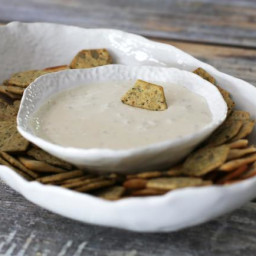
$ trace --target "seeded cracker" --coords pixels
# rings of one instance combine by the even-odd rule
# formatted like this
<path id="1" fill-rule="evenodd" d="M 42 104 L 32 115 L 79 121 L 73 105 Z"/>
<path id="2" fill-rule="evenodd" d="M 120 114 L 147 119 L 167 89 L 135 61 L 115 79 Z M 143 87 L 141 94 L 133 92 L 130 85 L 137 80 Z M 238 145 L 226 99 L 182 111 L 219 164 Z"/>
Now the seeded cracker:
<path id="1" fill-rule="evenodd" d="M 4 89 L 6 92 L 10 93 L 19 94 L 17 95 L 22 95 L 24 91 L 24 88 L 18 87 L 19 86 L 6 85 L 2 85 L 0 88 Z"/>
<path id="2" fill-rule="evenodd" d="M 226 175 L 216 183 L 220 184 L 225 184 L 225 182 L 232 180 L 239 177 L 240 176 L 248 169 L 248 166 L 247 165 L 243 165 L 241 166 L 232 172 L 231 172 Z"/>
<path id="3" fill-rule="evenodd" d="M 145 179 L 154 178 L 163 176 L 163 172 L 161 171 L 151 171 L 147 172 L 143 172 L 135 174 L 130 174 L 125 177 L 128 179 L 140 178 Z"/>
<path id="4" fill-rule="evenodd" d="M 3 121 L 11 121 L 9 120 L 13 117 L 11 116 L 10 115 L 10 110 L 9 105 L 4 99 L 0 98 L 0 120 Z"/>
<path id="5" fill-rule="evenodd" d="M 176 177 L 174 178 L 160 178 L 152 179 L 147 182 L 147 188 L 161 189 L 164 190 L 170 190 L 187 187 L 195 186 L 199 186 L 204 184 L 203 180 L 200 178 L 182 177 Z"/>
<path id="6" fill-rule="evenodd" d="M 62 66 L 57 66 L 45 68 L 44 71 L 46 71 L 50 73 L 52 72 L 56 72 L 64 70 L 69 69 L 69 66 L 67 65 L 60 65 Z"/>
<path id="7" fill-rule="evenodd" d="M 255 123 L 255 121 L 253 120 L 247 120 L 249 121 L 244 121 L 242 127 L 237 135 L 233 138 L 232 137 L 232 141 L 234 141 L 245 138 L 247 136 L 251 133 L 254 127 Z"/>
<path id="8" fill-rule="evenodd" d="M 229 115 L 229 120 L 241 120 L 245 121 L 250 119 L 250 114 L 248 112 L 239 110 L 233 110 L 230 116 Z"/>
<path id="9" fill-rule="evenodd" d="M 64 172 L 66 173 L 61 173 L 44 177 L 40 178 L 37 179 L 37 181 L 47 184 L 48 183 L 59 181 L 62 181 L 67 179 L 72 178 L 83 176 L 84 172 L 80 170 L 73 170 L 75 171 Z"/>
<path id="10" fill-rule="evenodd" d="M 238 158 L 243 156 L 246 155 L 253 153 L 255 153 L 256 152 L 256 148 L 254 146 L 250 146 L 250 147 L 243 149 L 231 149 L 228 155 L 227 161 L 228 160 L 230 160 Z"/>
<path id="11" fill-rule="evenodd" d="M 18 157 L 19 161 L 26 167 L 31 170 L 36 171 L 34 172 L 52 173 L 61 173 L 66 172 L 66 170 L 50 165 L 44 162 L 30 159 L 23 157 Z"/>
<path id="12" fill-rule="evenodd" d="M 241 120 L 229 120 L 229 119 L 226 121 L 212 134 L 207 142 L 207 145 L 212 146 L 216 146 L 221 145 L 227 142 L 236 136 L 241 128 L 243 124 L 243 121 Z"/>
<path id="13" fill-rule="evenodd" d="M 176 176 L 181 176 L 183 175 L 182 170 L 183 166 L 182 168 L 182 165 L 176 165 L 178 166 L 174 166 L 170 168 L 170 169 L 165 172 L 166 175 L 169 176 L 176 177 L 174 176 L 178 177 Z"/>
<path id="14" fill-rule="evenodd" d="M 24 152 L 27 148 L 29 144 L 29 142 L 20 135 L 17 130 L 16 125 L 16 121 L 14 120 L 10 121 L 4 121 L 0 122 L 0 149 L 1 151 L 10 152 Z"/>
<path id="15" fill-rule="evenodd" d="M 27 152 L 27 155 L 32 157 L 39 161 L 42 161 L 47 163 L 53 165 L 64 168 L 70 170 L 72 169 L 72 165 L 51 155 L 44 151 L 40 149 L 35 147 L 31 147 Z"/>
<path id="16" fill-rule="evenodd" d="M 199 67 L 200 68 L 198 68 L 192 72 L 198 75 L 204 79 L 215 85 L 216 85 L 216 80 L 207 72 L 203 69 Z"/>
<path id="17" fill-rule="evenodd" d="M 90 183 L 77 188 L 75 188 L 73 189 L 79 192 L 85 192 L 98 189 L 111 186 L 111 185 L 115 184 L 115 180 L 109 180 L 105 179 L 107 180 L 102 180 Z"/>
<path id="18" fill-rule="evenodd" d="M 137 80 L 134 86 L 129 90 L 126 93 L 121 99 L 121 101 L 125 104 L 135 107 L 151 110 L 158 111 L 167 109 L 167 106 L 165 97 L 163 87 L 158 85 L 152 84 L 141 80 Z"/>
<path id="19" fill-rule="evenodd" d="M 48 72 L 41 70 L 30 70 L 28 71 L 20 72 L 13 75 L 11 77 L 8 81 L 9 85 L 11 85 L 20 87 L 25 88 L 37 78 L 42 75 L 46 74 Z"/>
<path id="20" fill-rule="evenodd" d="M 245 179 L 250 178 L 256 176 L 256 162 L 253 162 L 255 163 L 251 165 L 245 173 L 243 173 L 243 175 L 239 178 Z"/>
<path id="21" fill-rule="evenodd" d="M 216 86 L 222 95 L 222 96 L 226 103 L 227 104 L 228 110 L 227 114 L 229 115 L 232 111 L 235 105 L 235 104 L 230 95 L 227 91 L 218 86 Z"/>
<path id="22" fill-rule="evenodd" d="M 229 161 L 230 162 L 227 162 L 220 166 L 219 170 L 224 171 L 230 171 L 234 170 L 239 167 L 243 165 L 249 164 L 255 162 L 256 160 L 256 154 L 251 154 L 253 155 L 250 155 L 246 157 Z"/>
<path id="23" fill-rule="evenodd" d="M 228 109 L 228 114 L 230 114 L 235 105 L 235 104 L 230 95 L 229 92 L 228 92 L 219 86 L 217 85 L 216 81 L 208 72 L 201 68 L 199 68 L 192 72 L 198 75 L 204 79 L 215 85 L 218 89 L 222 95 L 227 105 Z"/>
<path id="24" fill-rule="evenodd" d="M 13 166 L 16 168 L 17 168 L 28 175 L 35 179 L 36 178 L 38 177 L 38 174 L 26 168 L 25 166 L 12 156 L 4 152 L 0 152 L 0 156 L 8 162 Z"/>
<path id="25" fill-rule="evenodd" d="M 90 174 L 83 174 L 85 175 L 75 178 L 71 178 L 63 181 L 63 184 L 69 184 L 81 181 L 87 179 L 91 178 L 95 178 L 97 176 Z"/>
<path id="26" fill-rule="evenodd" d="M 245 148 L 248 144 L 248 140 L 244 139 L 240 139 L 240 140 L 235 141 L 228 144 L 227 144 L 230 148 L 230 149 Z"/>
<path id="27" fill-rule="evenodd" d="M 73 188 L 84 186 L 88 184 L 96 182 L 101 181 L 105 178 L 101 177 L 99 177 L 89 178 L 81 177 L 80 181 L 72 182 L 66 184 L 60 185 L 63 187 L 72 189 Z"/>
<path id="28" fill-rule="evenodd" d="M 121 186 L 115 186 L 111 187 L 108 188 L 104 189 L 103 189 L 100 191 L 95 193 L 96 196 L 107 200 L 116 200 L 120 199 L 123 194 L 124 194 L 125 190 L 126 189 Z"/>
<path id="29" fill-rule="evenodd" d="M 130 179 L 125 181 L 123 184 L 124 187 L 128 189 L 142 189 L 146 187 L 147 181 L 146 179 L 136 178 L 132 179 Z"/>
<path id="30" fill-rule="evenodd" d="M 0 164 L 3 165 L 7 166 L 14 170 L 14 171 L 20 175 L 24 178 L 30 181 L 34 180 L 35 179 L 31 177 L 31 176 L 26 173 L 25 173 L 22 171 L 11 165 L 11 164 L 1 157 L 0 158 Z"/>
<path id="31" fill-rule="evenodd" d="M 112 59 L 109 53 L 106 49 L 94 49 L 92 50 L 82 50 L 75 56 L 70 65 L 70 68 L 73 69 L 88 68 L 100 66 L 107 65 L 112 63 Z"/>
<path id="32" fill-rule="evenodd" d="M 226 161 L 229 151 L 230 150 L 228 146 L 224 145 L 221 145 L 223 146 L 208 148 L 203 148 L 198 150 L 190 155 L 185 161 L 183 165 L 183 173 L 188 175 L 195 176 L 201 176 L 219 167 Z"/>
<path id="33" fill-rule="evenodd" d="M 145 188 L 143 189 L 131 191 L 130 195 L 133 196 L 149 196 L 162 195 L 168 192 L 168 190 L 157 189 L 153 188 Z"/>

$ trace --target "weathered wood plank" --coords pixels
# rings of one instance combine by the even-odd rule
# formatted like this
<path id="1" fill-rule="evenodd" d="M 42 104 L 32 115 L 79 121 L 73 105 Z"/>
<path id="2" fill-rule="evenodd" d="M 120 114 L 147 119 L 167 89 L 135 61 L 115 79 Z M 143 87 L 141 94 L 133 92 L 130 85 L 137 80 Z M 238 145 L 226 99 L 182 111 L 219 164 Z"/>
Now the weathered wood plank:
<path id="1" fill-rule="evenodd" d="M 251 47 L 256 48 L 256 2 L 253 0 L 220 1 L 204 0 L 175 0 L 171 1 L 161 0 L 156 1 L 136 0 L 125 1 L 111 0 L 107 0 L 103 1 L 99 0 L 76 0 L 72 1 L 58 0 L 11 0 L 13 1 L 0 0 L 0 20 L 5 22 L 14 20 L 25 21 L 44 21 L 77 25 L 85 27 L 107 27 L 116 28 L 137 33 L 148 36 L 153 36 L 161 38 L 200 42 L 207 42 L 221 44 Z"/>
<path id="2" fill-rule="evenodd" d="M 90 255 L 129 256 L 177 255 L 195 255 L 199 256 L 226 255 L 239 255 L 254 256 L 256 248 L 256 203 L 250 203 L 234 212 L 202 225 L 173 233 L 161 234 L 143 234 L 108 228 L 84 224 L 71 220 L 67 219 L 44 210 L 29 202 L 2 183 L 0 183 L 0 217 L 1 221 L 0 230 L 0 255 L 4 256 L 11 255 L 28 256 L 33 255 L 56 255 L 69 256 Z"/>
<path id="3" fill-rule="evenodd" d="M 256 86 L 256 67 L 255 63 L 256 59 L 256 50 L 234 47 L 230 47 L 215 45 L 209 45 L 197 43 L 192 43 L 184 42 L 169 40 L 165 40 L 153 39 L 161 42 L 170 44 L 190 54 L 199 59 L 212 65 L 221 71 L 244 80 L 251 83 Z"/>

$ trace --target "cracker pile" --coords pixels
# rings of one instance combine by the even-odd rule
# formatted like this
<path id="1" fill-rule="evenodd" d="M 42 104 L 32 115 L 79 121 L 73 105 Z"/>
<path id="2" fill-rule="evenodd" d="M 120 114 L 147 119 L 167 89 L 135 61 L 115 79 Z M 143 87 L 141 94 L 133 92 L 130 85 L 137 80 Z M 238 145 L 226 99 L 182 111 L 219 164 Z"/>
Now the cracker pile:
<path id="1" fill-rule="evenodd" d="M 249 113 L 241 110 L 233 110 L 235 104 L 228 92 L 218 86 L 214 78 L 200 67 L 193 72 L 214 84 L 220 91 L 228 106 L 228 116 L 225 122 L 203 143 L 178 165 L 172 167 L 167 170 L 146 172 L 126 175 L 115 174 L 97 175 L 78 169 L 74 166 L 51 155 L 25 140 L 18 132 L 16 128 L 16 118 L 20 103 L 20 99 L 24 90 L 34 79 L 43 74 L 70 68 L 70 66 L 64 65 L 40 70 L 34 70 L 17 73 L 12 76 L 0 86 L 0 164 L 8 166 L 29 181 L 37 181 L 47 185 L 54 185 L 84 193 L 88 193 L 107 200 L 116 200 L 121 198 L 141 196 L 162 195 L 170 191 L 181 188 L 199 186 L 208 186 L 213 184 L 228 185 L 252 177 L 256 175 L 256 147 L 248 142 L 246 138 L 252 131 L 255 123 L 251 118 Z M 100 58 L 98 65 L 110 64 L 111 56 L 101 49 L 95 52 L 84 50 L 78 53 L 71 63 L 71 68 L 93 66 L 97 65 L 97 59 Z"/>

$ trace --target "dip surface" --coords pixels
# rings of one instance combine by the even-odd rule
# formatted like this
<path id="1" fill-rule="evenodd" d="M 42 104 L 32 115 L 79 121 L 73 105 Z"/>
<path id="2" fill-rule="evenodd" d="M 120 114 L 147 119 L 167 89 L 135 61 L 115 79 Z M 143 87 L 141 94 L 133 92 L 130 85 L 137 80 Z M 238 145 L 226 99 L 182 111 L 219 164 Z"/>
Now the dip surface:
<path id="1" fill-rule="evenodd" d="M 120 99 L 133 85 L 135 81 L 110 81 L 107 82 L 87 84 L 83 86 L 79 86 L 52 96 L 34 115 L 31 122 L 34 131 L 39 137 L 60 145 L 81 148 L 98 148 L 125 149 L 144 146 L 151 144 L 182 137 L 190 134 L 205 126 L 211 122 L 211 113 L 205 99 L 200 96 L 181 86 L 172 84 L 152 82 L 163 86 L 168 109 L 161 111 L 152 111 L 133 107 L 123 104 Z"/>

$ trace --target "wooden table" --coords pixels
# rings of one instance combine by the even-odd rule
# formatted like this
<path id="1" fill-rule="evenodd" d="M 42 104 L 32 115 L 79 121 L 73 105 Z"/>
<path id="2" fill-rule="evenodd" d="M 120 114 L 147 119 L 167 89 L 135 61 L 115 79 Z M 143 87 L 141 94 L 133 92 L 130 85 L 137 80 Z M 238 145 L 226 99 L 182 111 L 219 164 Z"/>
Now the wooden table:
<path id="1" fill-rule="evenodd" d="M 85 0 L 66 1 L 62 0 L 0 0 L 0 22 L 5 23 L 15 20 L 24 21 L 43 21 L 70 24 L 86 27 L 107 27 L 116 28 L 140 34 L 155 40 L 174 45 L 183 50 L 227 73 L 243 79 L 256 85 L 256 1 L 252 0 L 176 0 L 172 1 L 162 0 L 119 0 Z M 202 225 L 173 233 L 161 234 L 142 234 L 84 224 L 64 218 L 40 208 L 26 200 L 0 181 L 0 255 L 13 256 L 33 255 L 42 256 L 56 255 L 61 256 L 98 255 L 118 256 L 185 255 L 189 256 L 196 255 L 208 256 L 215 255 L 256 255 L 256 202 L 251 202 L 234 212 Z"/>

